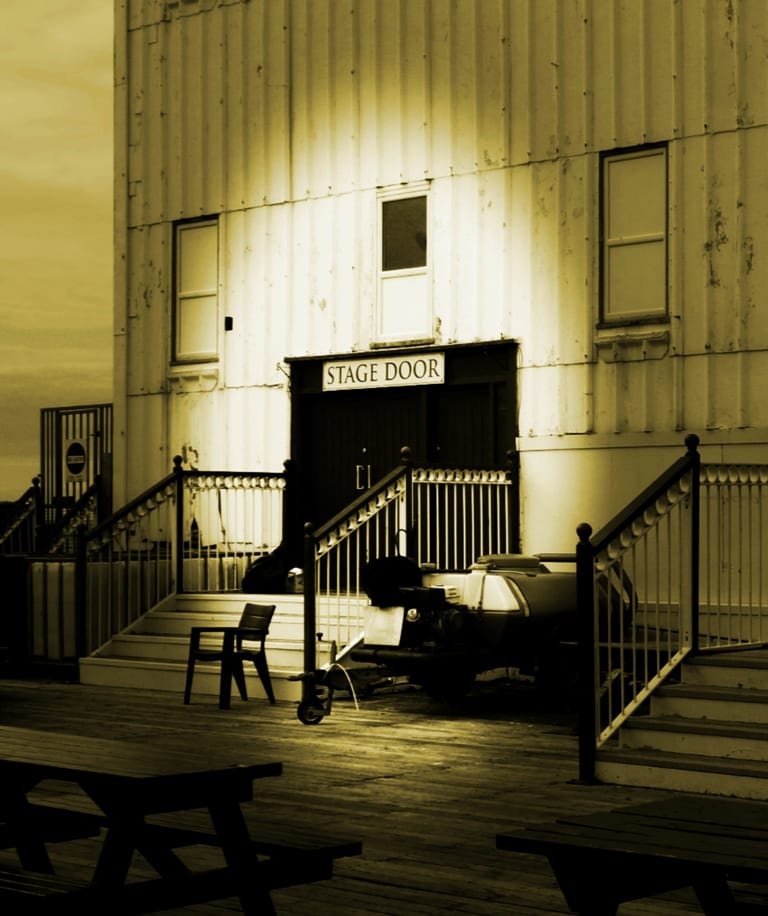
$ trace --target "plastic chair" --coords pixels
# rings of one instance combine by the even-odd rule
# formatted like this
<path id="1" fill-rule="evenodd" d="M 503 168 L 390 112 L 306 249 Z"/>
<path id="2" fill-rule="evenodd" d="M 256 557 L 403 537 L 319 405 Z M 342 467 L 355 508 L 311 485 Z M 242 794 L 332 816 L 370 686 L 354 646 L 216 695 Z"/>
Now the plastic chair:
<path id="1" fill-rule="evenodd" d="M 184 703 L 189 704 L 196 661 L 221 661 L 219 701 L 219 708 L 226 709 L 230 708 L 231 680 L 234 679 L 242 700 L 248 700 L 243 665 L 243 661 L 252 661 L 254 665 L 270 703 L 274 704 L 275 700 L 265 652 L 265 643 L 272 617 L 275 611 L 275 605 L 262 605 L 247 603 L 238 626 L 196 626 L 191 628 L 188 661 L 184 697 Z M 213 646 L 208 643 L 201 646 L 202 634 L 221 636 L 219 644 Z"/>

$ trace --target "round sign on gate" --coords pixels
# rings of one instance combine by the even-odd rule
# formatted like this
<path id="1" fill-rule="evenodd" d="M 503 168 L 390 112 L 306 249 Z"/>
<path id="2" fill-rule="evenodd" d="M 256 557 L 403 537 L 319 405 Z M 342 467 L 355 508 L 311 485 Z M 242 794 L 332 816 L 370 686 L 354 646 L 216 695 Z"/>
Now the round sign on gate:
<path id="1" fill-rule="evenodd" d="M 87 461 L 87 453 L 84 444 L 78 440 L 74 440 L 68 443 L 65 454 L 65 466 L 69 480 L 76 480 L 81 479 L 84 473 Z"/>

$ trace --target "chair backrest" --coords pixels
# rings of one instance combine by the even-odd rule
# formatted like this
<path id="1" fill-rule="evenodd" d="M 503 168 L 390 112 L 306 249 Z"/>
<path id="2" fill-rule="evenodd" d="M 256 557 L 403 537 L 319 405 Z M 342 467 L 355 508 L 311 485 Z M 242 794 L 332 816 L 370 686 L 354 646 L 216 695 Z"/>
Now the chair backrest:
<path id="1" fill-rule="evenodd" d="M 238 626 L 242 628 L 259 631 L 265 637 L 268 633 L 270 624 L 276 608 L 276 605 L 265 605 L 246 603 L 243 613 Z"/>

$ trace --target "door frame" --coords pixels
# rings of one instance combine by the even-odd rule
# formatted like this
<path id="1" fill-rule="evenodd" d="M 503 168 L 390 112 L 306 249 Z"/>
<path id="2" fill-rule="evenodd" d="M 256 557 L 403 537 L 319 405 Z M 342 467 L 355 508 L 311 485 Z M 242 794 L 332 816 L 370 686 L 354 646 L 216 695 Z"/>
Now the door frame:
<path id="1" fill-rule="evenodd" d="M 291 460 L 296 472 L 298 495 L 294 503 L 299 513 L 310 504 L 306 492 L 310 476 L 303 465 L 305 455 L 311 452 L 311 443 L 303 441 L 306 427 L 305 413 L 323 392 L 323 368 L 326 363 L 341 360 L 357 361 L 405 355 L 433 355 L 437 352 L 445 353 L 445 377 L 442 391 L 449 392 L 451 388 L 474 384 L 485 385 L 490 393 L 493 385 L 506 386 L 502 405 L 489 406 L 494 418 L 494 429 L 488 431 L 489 440 L 486 446 L 495 455 L 494 466 L 508 468 L 513 478 L 514 493 L 518 493 L 519 463 L 516 446 L 518 434 L 517 361 L 517 342 L 508 340 L 423 348 L 390 348 L 322 356 L 287 358 L 291 373 Z M 420 398 L 422 418 L 425 427 L 430 421 L 425 405 L 429 386 L 421 385 L 425 395 Z M 439 467 L 442 463 L 427 455 L 417 455 L 417 463 Z M 302 530 L 308 518 L 291 519 L 291 530 Z M 323 524 L 328 519 L 310 519 L 316 525 Z M 413 443 L 403 442 L 397 445 L 397 454 L 402 447 Z M 519 508 L 516 514 L 519 535 Z M 425 428 L 425 444 L 429 431 Z M 500 414 L 505 418 L 499 423 Z"/>

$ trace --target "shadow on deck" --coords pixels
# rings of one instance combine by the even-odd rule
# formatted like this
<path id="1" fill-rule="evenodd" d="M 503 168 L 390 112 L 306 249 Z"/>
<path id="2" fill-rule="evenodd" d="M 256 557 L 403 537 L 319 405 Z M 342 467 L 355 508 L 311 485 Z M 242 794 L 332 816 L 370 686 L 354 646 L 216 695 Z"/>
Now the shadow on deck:
<path id="1" fill-rule="evenodd" d="M 255 824 L 264 808 L 270 819 L 362 839 L 364 855 L 339 861 L 333 880 L 276 891 L 273 896 L 278 913 L 294 916 L 442 916 L 449 912 L 486 916 L 542 916 L 569 912 L 545 859 L 497 851 L 494 836 L 513 825 L 545 819 L 564 811 L 580 813 L 666 796 L 662 790 L 577 785 L 576 717 L 570 710 L 542 704 L 529 686 L 519 682 L 481 684 L 457 707 L 442 706 L 412 688 L 395 687 L 360 701 L 359 710 L 347 694 L 337 695 L 332 714 L 316 727 L 299 723 L 293 702 L 234 701 L 231 711 L 219 711 L 215 697 L 199 697 L 185 707 L 181 698 L 165 692 L 0 679 L 0 723 L 158 744 L 175 751 L 207 742 L 232 750 L 240 760 L 280 759 L 285 772 L 252 807 Z M 671 916 L 700 912 L 692 893 L 682 892 L 622 906 L 621 916 Z M 53 847 L 54 863 L 77 873 L 93 866 L 97 840 L 81 840 Z M 238 913 L 236 900 L 194 907 L 196 914 Z M 41 795 L 72 791 L 51 783 L 40 788 Z M 195 848 L 200 863 L 217 854 L 213 849 Z M 148 873 L 142 860 L 134 863 L 135 876 Z M 0 862 L 14 862 L 14 854 L 1 852 Z"/>

